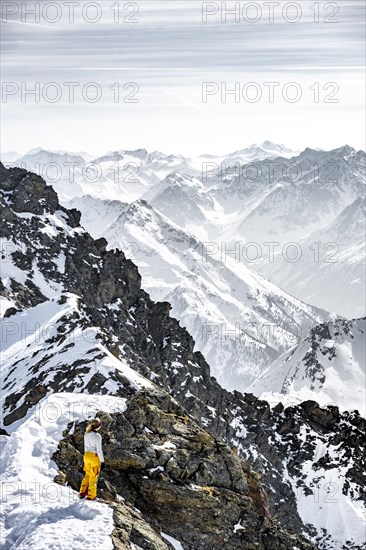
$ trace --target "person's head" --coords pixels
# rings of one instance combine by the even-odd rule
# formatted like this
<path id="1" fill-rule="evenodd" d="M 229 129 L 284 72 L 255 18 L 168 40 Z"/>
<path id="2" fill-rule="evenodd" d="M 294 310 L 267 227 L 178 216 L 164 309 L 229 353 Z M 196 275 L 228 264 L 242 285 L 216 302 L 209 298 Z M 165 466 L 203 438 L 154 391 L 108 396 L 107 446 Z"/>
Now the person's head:
<path id="1" fill-rule="evenodd" d="M 100 430 L 102 423 L 100 419 L 99 418 L 95 418 L 89 423 L 86 429 L 87 432 L 93 432 L 91 431 L 97 432 Z"/>

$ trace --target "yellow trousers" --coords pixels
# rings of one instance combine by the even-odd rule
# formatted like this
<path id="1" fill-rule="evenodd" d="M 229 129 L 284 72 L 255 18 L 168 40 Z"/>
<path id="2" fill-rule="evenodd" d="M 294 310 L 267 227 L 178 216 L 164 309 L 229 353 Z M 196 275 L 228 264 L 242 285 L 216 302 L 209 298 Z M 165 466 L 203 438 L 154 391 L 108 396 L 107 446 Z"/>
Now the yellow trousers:
<path id="1" fill-rule="evenodd" d="M 87 451 L 84 455 L 84 467 L 85 475 L 82 481 L 80 488 L 80 496 L 86 496 L 91 499 L 95 499 L 97 492 L 97 483 L 101 468 L 101 463 L 98 454 L 91 452 Z"/>

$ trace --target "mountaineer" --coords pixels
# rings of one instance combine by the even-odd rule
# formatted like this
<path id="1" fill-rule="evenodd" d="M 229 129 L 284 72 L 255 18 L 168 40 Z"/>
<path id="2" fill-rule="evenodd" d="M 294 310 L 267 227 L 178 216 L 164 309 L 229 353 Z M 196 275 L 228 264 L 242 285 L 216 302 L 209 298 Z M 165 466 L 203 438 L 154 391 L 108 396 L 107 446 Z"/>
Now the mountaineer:
<path id="1" fill-rule="evenodd" d="M 99 418 L 96 418 L 88 424 L 84 437 L 84 467 L 85 475 L 80 486 L 79 497 L 89 500 L 95 500 L 97 492 L 97 483 L 101 468 L 101 464 L 104 463 L 104 458 L 102 450 L 102 440 L 101 435 L 97 432 L 100 430 L 102 423 Z"/>

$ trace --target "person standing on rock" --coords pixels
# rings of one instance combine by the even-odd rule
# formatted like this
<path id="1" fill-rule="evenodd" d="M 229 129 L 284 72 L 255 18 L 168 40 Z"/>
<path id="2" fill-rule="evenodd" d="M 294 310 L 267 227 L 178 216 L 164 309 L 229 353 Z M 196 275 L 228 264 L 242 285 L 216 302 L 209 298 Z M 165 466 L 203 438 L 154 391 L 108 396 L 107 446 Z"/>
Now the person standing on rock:
<path id="1" fill-rule="evenodd" d="M 84 437 L 84 467 L 85 475 L 80 486 L 79 497 L 89 500 L 95 500 L 97 492 L 97 483 L 101 468 L 101 463 L 104 463 L 104 458 L 102 448 L 102 439 L 99 433 L 102 423 L 99 418 L 96 418 L 88 424 Z"/>

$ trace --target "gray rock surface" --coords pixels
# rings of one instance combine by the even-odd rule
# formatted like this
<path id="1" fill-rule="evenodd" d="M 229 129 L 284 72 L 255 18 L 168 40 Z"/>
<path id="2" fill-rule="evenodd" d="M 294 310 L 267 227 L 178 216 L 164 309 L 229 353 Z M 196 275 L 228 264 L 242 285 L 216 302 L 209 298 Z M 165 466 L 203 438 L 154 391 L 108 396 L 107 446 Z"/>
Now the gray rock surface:
<path id="1" fill-rule="evenodd" d="M 301 550 L 316 548 L 299 536 L 286 532 L 273 522 L 267 510 L 266 495 L 255 472 L 232 451 L 230 447 L 198 426 L 175 401 L 163 392 L 140 391 L 129 399 L 127 409 L 123 414 L 112 414 L 98 413 L 103 421 L 103 442 L 106 465 L 102 471 L 100 494 L 113 505 L 116 528 L 114 534 L 115 548 L 125 548 L 120 543 L 134 542 L 144 549 L 155 549 L 166 548 L 160 537 L 161 530 L 176 538 L 188 550 L 235 550 L 239 548 L 251 550 L 291 550 L 295 547 Z M 80 483 L 85 424 L 80 424 L 73 428 L 71 436 L 66 429 L 57 452 L 52 456 L 63 474 L 57 478 L 68 483 L 77 491 Z M 117 495 L 125 499 L 122 504 L 117 500 Z"/>
<path id="2" fill-rule="evenodd" d="M 365 422 L 357 412 L 340 414 L 336 407 L 320 408 L 314 401 L 285 409 L 281 405 L 271 410 L 269 404 L 251 395 L 225 391 L 210 374 L 210 369 L 202 354 L 194 351 L 194 340 L 169 313 L 170 303 L 154 303 L 141 287 L 141 279 L 136 266 L 119 251 L 107 251 L 104 239 L 96 241 L 78 226 L 80 217 L 76 210 L 68 211 L 59 205 L 55 192 L 38 177 L 23 170 L 0 167 L 0 197 L 1 235 L 15 246 L 2 253 L 4 261 L 12 261 L 24 274 L 23 280 L 10 279 L 10 287 L 0 283 L 0 294 L 14 301 L 15 307 L 9 309 L 6 316 L 10 322 L 16 310 L 23 310 L 48 301 L 34 278 L 35 266 L 47 282 L 61 287 L 59 303 L 65 303 L 69 291 L 78 296 L 80 309 L 57 320 L 55 334 L 44 339 L 42 352 L 37 351 L 30 371 L 29 356 L 16 359 L 12 368 L 15 379 L 17 370 L 29 371 L 28 381 L 12 392 L 12 379 L 2 381 L 2 388 L 7 395 L 2 404 L 3 423 L 5 427 L 22 418 L 49 392 L 68 391 L 94 393 L 109 393 L 130 399 L 137 392 L 122 375 L 111 371 L 108 378 L 115 384 L 113 392 L 103 387 L 107 379 L 100 373 L 94 373 L 83 387 L 83 376 L 87 377 L 93 363 L 104 356 L 99 347 L 94 347 L 72 363 L 62 362 L 63 354 L 72 343 L 67 343 L 67 337 L 76 328 L 98 327 L 98 339 L 115 357 L 121 357 L 134 369 L 176 400 L 190 419 L 216 439 L 236 448 L 241 459 L 247 458 L 252 467 L 263 474 L 263 484 L 268 495 L 270 514 L 283 528 L 316 536 L 313 526 L 303 524 L 297 510 L 296 491 L 299 487 L 307 494 L 314 494 L 313 482 L 307 481 L 303 471 L 303 463 L 312 463 L 315 476 L 321 481 L 325 470 L 341 467 L 346 477 L 340 478 L 338 490 L 357 499 L 365 498 L 363 474 L 365 470 Z M 52 238 L 44 230 L 48 220 L 44 217 L 56 212 L 65 221 L 65 228 L 60 228 Z M 183 465 L 174 457 L 170 457 L 171 461 L 166 467 L 166 474 L 178 480 Z M 136 469 L 143 459 L 147 465 L 156 458 L 146 455 L 143 445 L 136 449 Z M 318 460 L 316 450 L 319 443 L 327 447 L 327 454 Z M 318 537 L 320 548 L 330 549 L 326 535 Z M 65 256 L 65 269 L 61 273 L 57 261 L 61 253 Z M 48 362 L 57 354 L 60 360 L 52 372 Z M 126 437 L 133 437 L 127 422 L 122 422 L 119 430 L 127 430 Z M 134 438 L 135 445 L 145 440 Z M 192 454 L 190 466 L 196 463 Z M 223 455 L 215 453 L 215 460 Z M 157 431 L 164 428 L 160 422 Z"/>

